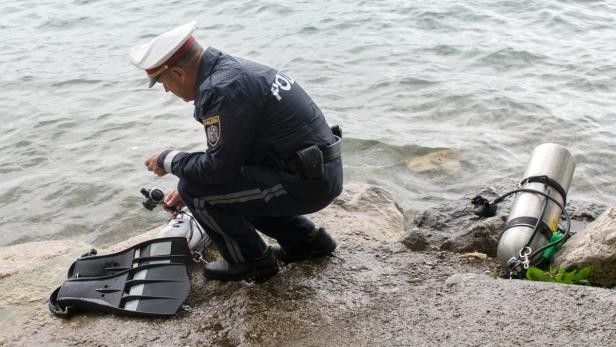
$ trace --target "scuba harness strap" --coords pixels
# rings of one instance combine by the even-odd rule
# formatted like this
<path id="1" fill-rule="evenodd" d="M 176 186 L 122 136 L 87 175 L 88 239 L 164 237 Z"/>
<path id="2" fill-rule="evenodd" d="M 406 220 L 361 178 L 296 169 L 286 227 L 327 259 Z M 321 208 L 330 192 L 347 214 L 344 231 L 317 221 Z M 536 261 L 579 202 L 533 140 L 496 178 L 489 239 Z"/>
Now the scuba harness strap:
<path id="1" fill-rule="evenodd" d="M 550 238 L 552 233 L 547 225 L 541 220 L 534 217 L 526 216 L 521 216 L 523 217 L 518 217 L 514 219 L 507 222 L 504 227 L 500 234 L 501 235 L 508 229 L 513 227 L 520 226 L 525 226 L 533 228 L 539 223 L 537 230 L 546 237 Z"/>
<path id="2" fill-rule="evenodd" d="M 538 176 L 530 176 L 524 179 L 520 182 L 519 186 L 522 187 L 528 183 L 535 183 L 533 182 L 543 183 L 548 186 L 554 189 L 559 193 L 563 200 L 563 205 L 566 205 L 566 201 L 567 195 L 566 191 L 556 180 L 552 179 L 546 175 L 542 175 Z"/>

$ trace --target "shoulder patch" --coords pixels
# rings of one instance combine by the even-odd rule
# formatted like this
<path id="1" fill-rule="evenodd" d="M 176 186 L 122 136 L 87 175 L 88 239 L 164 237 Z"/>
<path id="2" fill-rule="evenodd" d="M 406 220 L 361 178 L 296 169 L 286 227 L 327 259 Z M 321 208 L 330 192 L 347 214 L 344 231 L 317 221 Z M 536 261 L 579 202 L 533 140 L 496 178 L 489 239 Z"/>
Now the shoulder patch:
<path id="1" fill-rule="evenodd" d="M 204 119 L 203 122 L 205 129 L 207 140 L 209 148 L 214 147 L 220 142 L 221 134 L 222 136 L 221 130 L 221 126 L 220 117 L 217 115 Z"/>

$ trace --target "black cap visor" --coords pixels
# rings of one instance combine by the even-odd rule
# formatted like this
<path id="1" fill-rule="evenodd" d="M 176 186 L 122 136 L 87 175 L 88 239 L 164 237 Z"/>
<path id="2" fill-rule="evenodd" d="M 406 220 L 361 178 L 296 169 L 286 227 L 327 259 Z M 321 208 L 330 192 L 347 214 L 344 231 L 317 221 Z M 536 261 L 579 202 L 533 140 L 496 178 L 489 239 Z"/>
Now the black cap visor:
<path id="1" fill-rule="evenodd" d="M 148 88 L 152 88 L 158 81 L 159 77 L 157 76 L 158 77 L 150 78 L 149 80 L 149 84 Z"/>

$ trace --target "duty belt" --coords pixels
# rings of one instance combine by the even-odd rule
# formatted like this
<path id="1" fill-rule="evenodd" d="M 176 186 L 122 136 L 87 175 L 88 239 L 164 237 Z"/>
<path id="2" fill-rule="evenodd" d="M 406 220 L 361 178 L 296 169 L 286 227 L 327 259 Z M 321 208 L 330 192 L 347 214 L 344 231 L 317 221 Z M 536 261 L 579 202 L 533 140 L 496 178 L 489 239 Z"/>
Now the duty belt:
<path id="1" fill-rule="evenodd" d="M 292 174 L 298 175 L 307 179 L 318 179 L 324 176 L 325 170 L 325 163 L 335 160 L 341 156 L 341 137 L 334 135 L 335 141 L 333 144 L 323 147 L 313 145 L 300 150 L 296 151 L 292 158 L 281 165 L 285 170 Z"/>
<path id="2" fill-rule="evenodd" d="M 320 148 L 323 156 L 323 162 L 325 163 L 336 159 L 340 157 L 341 157 L 341 138 L 337 136 L 333 136 L 335 137 L 335 142 L 332 144 L 324 148 Z"/>

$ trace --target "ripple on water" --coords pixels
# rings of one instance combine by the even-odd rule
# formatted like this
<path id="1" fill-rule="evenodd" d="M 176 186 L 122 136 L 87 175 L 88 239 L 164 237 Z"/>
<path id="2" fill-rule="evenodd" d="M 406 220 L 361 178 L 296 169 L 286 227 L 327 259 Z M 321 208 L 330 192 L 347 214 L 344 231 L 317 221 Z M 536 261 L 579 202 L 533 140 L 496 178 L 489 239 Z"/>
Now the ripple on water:
<path id="1" fill-rule="evenodd" d="M 74 123 L 71 119 L 64 117 L 60 117 L 56 116 L 53 118 L 50 117 L 46 119 L 42 119 L 36 122 L 33 126 L 35 128 L 40 128 L 47 127 L 51 125 L 64 125 L 73 126 L 77 123 Z"/>
<path id="2" fill-rule="evenodd" d="M 16 142 L 14 145 L 15 148 L 26 147 L 32 145 L 32 142 L 27 140 L 23 140 Z"/>
<path id="3" fill-rule="evenodd" d="M 260 6 L 256 7 L 255 13 L 267 13 L 268 15 L 272 13 L 279 15 L 285 16 L 286 15 L 290 15 L 294 13 L 294 9 L 290 6 L 286 6 L 278 3 L 267 3 Z"/>
<path id="4" fill-rule="evenodd" d="M 101 82 L 101 80 L 80 79 L 69 79 L 71 80 L 66 80 L 54 83 L 50 86 L 55 87 L 62 87 L 72 85 L 90 85 L 97 84 Z"/>
<path id="5" fill-rule="evenodd" d="M 454 46 L 446 44 L 440 44 L 428 49 L 427 50 L 427 51 L 431 51 L 439 55 L 444 56 L 450 56 L 462 54 L 460 50 Z"/>
<path id="6" fill-rule="evenodd" d="M 75 208 L 79 208 L 85 206 L 95 206 L 107 203 L 117 194 L 121 191 L 117 188 L 111 188 L 108 184 L 102 183 L 97 184 L 85 182 L 73 181 L 73 182 L 60 184 L 56 189 L 48 193 L 44 198 L 45 201 L 56 204 L 62 208 L 70 209 Z"/>
<path id="7" fill-rule="evenodd" d="M 320 31 L 317 26 L 312 25 L 308 25 L 310 26 L 305 26 L 300 29 L 298 33 L 298 34 L 302 35 L 303 34 L 307 35 L 316 34 L 320 32 Z"/>
<path id="8" fill-rule="evenodd" d="M 9 188 L 5 191 L 0 190 L 0 208 L 3 208 L 17 201 L 21 200 L 22 197 L 27 196 L 33 192 L 33 190 L 23 186 L 17 186 L 15 187 Z"/>
<path id="9" fill-rule="evenodd" d="M 547 57 L 540 54 L 536 54 L 523 50 L 517 50 L 509 47 L 490 53 L 480 58 L 472 65 L 479 66 L 490 67 L 500 72 L 523 69 L 530 69 L 532 65 L 542 63 L 546 61 Z"/>
<path id="10" fill-rule="evenodd" d="M 88 28 L 96 25 L 96 18 L 84 16 L 73 17 L 61 11 L 64 6 L 60 5 L 55 10 L 57 11 L 49 11 L 44 19 L 38 24 L 36 28 L 41 31 L 47 31 L 51 30 L 60 31 L 68 31 L 80 28 Z"/>
<path id="11" fill-rule="evenodd" d="M 563 87 L 582 92 L 604 92 L 606 93 L 614 91 L 615 85 L 614 80 L 610 78 L 605 78 L 579 77 L 575 77 L 564 82 L 560 87 Z"/>

